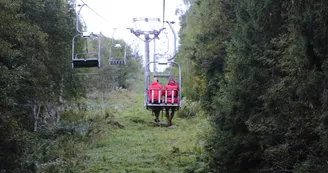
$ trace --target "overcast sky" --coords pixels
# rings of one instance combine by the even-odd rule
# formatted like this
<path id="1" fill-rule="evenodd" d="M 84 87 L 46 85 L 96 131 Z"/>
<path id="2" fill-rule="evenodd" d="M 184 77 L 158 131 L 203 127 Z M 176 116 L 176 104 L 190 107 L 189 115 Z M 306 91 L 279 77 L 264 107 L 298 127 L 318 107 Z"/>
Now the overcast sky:
<path id="1" fill-rule="evenodd" d="M 145 24 L 141 22 L 134 24 L 132 20 L 134 18 L 160 18 L 162 21 L 163 11 L 163 0 L 83 0 L 89 7 L 82 7 L 81 14 L 86 23 L 88 27 L 88 31 L 97 33 L 101 32 L 107 36 L 111 37 L 114 28 L 119 28 L 124 31 L 118 31 L 122 33 L 127 31 L 124 29 L 142 25 Z M 182 6 L 182 0 L 165 0 L 165 20 L 174 21 L 178 22 L 174 26 L 178 33 L 179 25 L 178 16 L 175 15 L 175 10 Z M 157 23 L 158 27 L 162 27 L 162 23 Z M 80 4 L 81 0 L 76 1 Z M 155 25 L 154 21 L 151 25 Z M 91 11 L 92 8 L 95 12 Z M 101 17 L 96 14 L 97 12 Z M 91 9 L 87 8 L 90 7 Z"/>
<path id="2" fill-rule="evenodd" d="M 144 55 L 144 44 L 142 41 L 132 34 L 126 28 L 138 28 L 143 30 L 150 28 L 148 24 L 144 22 L 139 22 L 133 23 L 133 18 L 160 18 L 163 22 L 163 0 L 82 0 L 77 0 L 77 4 L 83 1 L 89 6 L 82 7 L 81 14 L 88 28 L 88 32 L 100 33 L 101 32 L 108 37 L 112 37 L 113 28 L 120 28 L 115 33 L 114 38 L 116 39 L 121 38 L 130 44 L 133 42 L 138 44 L 140 49 L 139 53 Z M 177 35 L 180 27 L 179 24 L 179 16 L 175 16 L 176 9 L 184 6 L 182 0 L 165 0 L 165 21 L 175 21 L 174 27 Z M 169 46 L 169 53 L 173 53 L 173 36 L 168 26 L 166 24 L 166 32 L 161 34 L 160 39 L 156 41 L 156 47 L 157 53 L 165 51 Z M 153 22 L 150 23 L 153 28 L 157 30 L 163 26 L 162 22 Z M 153 47 L 153 42 L 150 42 L 150 57 L 152 58 L 154 48 Z M 169 38 L 169 44 L 166 43 Z M 165 34 L 165 33 L 167 33 L 167 38 Z"/>

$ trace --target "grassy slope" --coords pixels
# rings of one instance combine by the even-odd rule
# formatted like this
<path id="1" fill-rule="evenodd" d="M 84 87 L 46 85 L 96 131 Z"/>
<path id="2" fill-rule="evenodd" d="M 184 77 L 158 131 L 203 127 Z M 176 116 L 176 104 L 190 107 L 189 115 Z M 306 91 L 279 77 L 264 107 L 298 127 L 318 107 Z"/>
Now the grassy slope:
<path id="1" fill-rule="evenodd" d="M 126 91 L 122 91 L 118 93 L 111 93 L 107 99 L 106 103 L 101 106 L 98 110 L 105 109 L 107 113 L 113 116 L 112 124 L 121 126 L 117 128 L 113 128 L 113 126 L 105 126 L 103 130 L 105 133 L 98 141 L 94 141 L 93 147 L 87 152 L 90 157 L 90 161 L 86 169 L 80 171 L 85 173 L 90 172 L 159 172 L 163 173 L 168 172 L 192 172 L 202 165 L 200 157 L 203 151 L 200 146 L 201 142 L 197 139 L 204 125 L 207 125 L 205 118 L 196 117 L 192 118 L 181 118 L 175 117 L 173 121 L 177 128 L 169 128 L 164 126 L 160 126 L 153 123 L 154 117 L 143 106 L 143 93 L 134 93 Z M 96 103 L 90 101 L 90 104 L 97 105 Z M 143 91 L 140 87 L 139 91 Z M 165 116 L 162 120 L 165 121 Z"/>

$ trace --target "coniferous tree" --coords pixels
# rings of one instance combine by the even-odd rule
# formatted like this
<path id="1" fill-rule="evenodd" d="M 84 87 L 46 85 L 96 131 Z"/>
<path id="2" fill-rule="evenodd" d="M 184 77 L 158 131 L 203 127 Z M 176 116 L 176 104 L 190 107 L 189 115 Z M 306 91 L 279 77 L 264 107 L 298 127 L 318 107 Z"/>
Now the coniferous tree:
<path id="1" fill-rule="evenodd" d="M 326 137 L 327 79 L 326 75 L 327 39 L 327 2 L 323 1 L 310 2 L 305 0 L 299 1 L 261 1 L 255 0 L 233 1 L 188 1 L 190 9 L 182 17 L 182 27 L 180 34 L 182 47 L 179 52 L 179 56 L 181 63 L 191 61 L 193 75 L 202 74 L 205 85 L 201 85 L 205 92 L 195 92 L 199 88 L 189 88 L 194 92 L 186 92 L 190 95 L 194 94 L 193 98 L 200 98 L 206 110 L 212 121 L 213 132 L 207 143 L 207 148 L 210 158 L 210 169 L 216 172 L 322 172 L 327 169 L 323 161 L 327 158 L 323 153 L 327 152 Z M 218 58 L 212 58 L 216 51 L 223 51 Z M 193 81 L 189 75 L 185 74 L 190 79 L 184 80 L 190 83 Z M 215 64 L 215 69 L 211 68 L 211 64 Z M 205 21 L 199 19 L 207 17 Z M 212 30 L 216 32 L 208 32 Z"/>

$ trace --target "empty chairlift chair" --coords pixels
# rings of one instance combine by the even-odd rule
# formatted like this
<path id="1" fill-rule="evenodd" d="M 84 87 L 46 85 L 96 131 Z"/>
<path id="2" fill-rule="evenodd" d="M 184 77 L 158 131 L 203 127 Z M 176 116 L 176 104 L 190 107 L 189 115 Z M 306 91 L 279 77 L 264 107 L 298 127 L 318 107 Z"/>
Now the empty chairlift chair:
<path id="1" fill-rule="evenodd" d="M 125 65 L 126 63 L 126 44 L 123 48 L 120 44 L 112 44 L 110 51 L 110 61 L 109 59 L 110 65 Z"/>
<path id="2" fill-rule="evenodd" d="M 78 34 L 73 38 L 72 45 L 72 68 L 81 68 L 100 67 L 100 39 L 98 35 L 91 33 L 81 33 L 83 34 Z M 83 42 L 84 40 L 84 52 L 78 52 L 77 54 L 75 50 L 76 38 L 81 37 Z M 97 40 L 96 44 L 97 50 L 93 51 L 94 52 L 89 52 L 88 44 L 88 40 L 92 40 L 90 39 L 95 39 Z"/>
<path id="3" fill-rule="evenodd" d="M 110 53 L 109 64 L 112 65 L 125 65 L 126 63 L 127 50 L 127 46 L 124 42 L 123 39 L 121 43 L 124 43 L 124 46 L 123 46 L 118 42 L 116 41 L 115 43 L 114 35 L 117 29 L 118 28 L 114 28 L 114 30 L 112 34 L 112 42 L 110 48 Z"/>

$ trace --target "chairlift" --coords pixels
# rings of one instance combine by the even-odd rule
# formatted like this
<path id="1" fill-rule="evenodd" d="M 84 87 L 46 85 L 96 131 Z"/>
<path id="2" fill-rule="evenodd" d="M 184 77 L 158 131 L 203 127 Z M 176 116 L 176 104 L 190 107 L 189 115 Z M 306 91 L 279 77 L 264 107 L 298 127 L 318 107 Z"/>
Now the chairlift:
<path id="1" fill-rule="evenodd" d="M 98 35 L 91 33 L 84 32 L 79 34 L 78 34 L 72 38 L 72 67 L 73 69 L 77 68 L 81 68 L 100 67 L 100 39 Z M 76 39 L 79 38 L 84 42 L 84 52 L 76 52 L 75 49 Z M 90 52 L 89 49 L 88 45 L 88 41 L 94 39 L 98 40 L 97 41 L 96 44 L 97 50 Z"/>
<path id="2" fill-rule="evenodd" d="M 124 65 L 126 64 L 127 46 L 125 43 L 123 47 L 121 44 L 117 43 L 115 43 L 114 35 L 116 31 L 117 28 L 114 28 L 114 31 L 112 35 L 112 43 L 110 47 L 110 56 L 109 61 L 110 65 Z"/>
<path id="3" fill-rule="evenodd" d="M 154 110 L 158 108 L 165 109 L 178 110 L 181 106 L 181 70 L 180 65 L 176 62 L 174 62 L 176 51 L 176 35 L 174 30 L 172 26 L 173 22 L 167 22 L 170 27 L 174 37 L 174 45 L 173 56 L 169 56 L 165 58 L 157 60 L 155 56 L 154 61 L 150 62 L 146 62 L 144 74 L 144 105 L 146 109 L 155 111 Z M 149 85 L 156 76 L 161 82 L 161 78 L 168 79 L 173 76 L 175 79 L 179 89 L 169 89 L 163 92 L 165 94 L 161 94 L 163 89 L 149 89 Z M 139 29 L 135 30 L 129 27 L 131 33 L 135 35 L 146 43 L 148 44 L 153 39 L 157 38 L 161 32 L 165 29 L 164 27 L 159 30 L 155 30 L 150 26 L 152 31 L 140 31 Z M 163 73 L 159 73 L 155 68 L 152 74 L 149 70 L 151 64 L 160 66 L 163 65 L 170 67 L 170 71 L 164 71 Z M 147 18 L 134 18 L 132 22 L 143 21 L 147 22 L 151 19 Z M 143 40 L 140 36 L 141 34 L 148 35 L 147 39 Z M 151 39 L 149 39 L 149 35 L 153 35 L 155 36 Z M 152 19 L 150 20 L 161 21 L 156 19 Z M 173 67 L 177 70 L 172 70 Z M 167 50 L 165 54 L 167 54 Z M 167 97 L 171 96 L 171 98 Z M 150 52 L 145 52 L 148 53 Z"/>
<path id="4" fill-rule="evenodd" d="M 81 68 L 100 67 L 100 39 L 98 35 L 92 33 L 86 32 L 82 32 L 79 28 L 79 18 L 82 8 L 87 5 L 84 3 L 81 5 L 76 5 L 78 6 L 76 7 L 80 9 L 76 11 L 76 31 L 79 33 L 73 37 L 72 42 L 72 67 L 73 69 L 77 68 Z M 76 39 L 80 38 L 84 43 L 84 47 L 83 52 L 76 52 L 75 49 Z M 89 49 L 88 45 L 88 41 L 92 40 L 94 39 L 98 40 L 97 41 L 97 50 L 90 52 Z"/>
<path id="5" fill-rule="evenodd" d="M 149 69 L 151 64 L 161 66 L 166 66 L 170 68 L 163 72 L 156 71 L 155 68 L 152 74 L 147 70 L 145 70 L 144 75 L 144 105 L 147 110 L 154 110 L 158 108 L 165 109 L 169 108 L 175 110 L 181 109 L 181 83 L 182 85 L 181 76 L 181 70 L 180 65 L 176 62 L 174 62 L 176 51 L 176 35 L 174 30 L 172 26 L 172 22 L 167 22 L 173 34 L 174 38 L 174 46 L 173 57 L 166 53 L 162 54 L 157 54 L 158 58 L 155 54 L 155 61 L 149 62 L 145 65 L 145 69 Z M 148 89 L 149 85 L 155 77 L 162 81 L 163 79 L 167 81 L 170 77 L 174 77 L 179 88 L 179 90 L 174 89 L 170 89 L 163 92 L 164 94 L 155 94 L 155 92 L 161 93 L 164 88 L 160 89 Z M 152 94 L 149 98 L 148 92 Z M 159 97 L 154 99 L 155 95 L 156 95 Z M 168 98 L 170 94 L 171 98 Z M 160 100 L 156 102 L 155 100 Z"/>
<path id="6" fill-rule="evenodd" d="M 159 72 L 159 71 L 151 73 L 145 72 L 145 78 L 144 97 L 144 105 L 148 110 L 152 110 L 156 108 L 160 107 L 164 109 L 167 108 L 171 108 L 175 110 L 178 110 L 181 106 L 181 70 L 180 65 L 176 62 L 172 61 L 168 61 L 163 58 L 157 61 L 153 61 L 146 64 L 146 68 L 149 68 L 150 64 L 162 65 L 166 65 L 176 69 L 177 70 L 174 70 L 170 69 L 169 71 Z M 151 98 L 148 97 L 148 84 L 150 84 L 155 77 L 159 79 L 159 81 L 165 80 L 166 82 L 169 78 L 170 77 L 174 77 L 175 80 L 179 87 L 180 91 L 178 90 L 168 90 L 164 91 L 164 95 L 158 94 L 158 98 L 154 98 L 155 92 L 157 92 L 161 93 L 163 89 L 152 89 L 150 90 L 151 94 Z M 160 102 L 155 103 L 154 100 L 161 100 Z M 168 98 L 168 95 L 171 95 L 172 99 Z M 167 101 L 171 99 L 171 102 Z M 171 94 L 168 93 L 171 92 Z"/>

